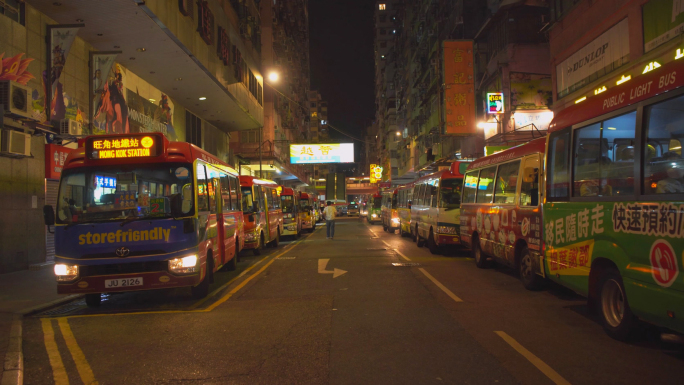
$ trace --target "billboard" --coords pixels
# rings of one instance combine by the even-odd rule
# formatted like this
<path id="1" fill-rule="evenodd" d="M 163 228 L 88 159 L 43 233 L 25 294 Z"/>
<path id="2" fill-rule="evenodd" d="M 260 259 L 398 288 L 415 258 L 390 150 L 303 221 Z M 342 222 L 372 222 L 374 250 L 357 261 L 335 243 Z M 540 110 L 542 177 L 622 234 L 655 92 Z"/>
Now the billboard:
<path id="1" fill-rule="evenodd" d="M 337 143 L 333 144 L 290 144 L 290 164 L 306 164 L 329 163 L 354 163 L 354 147 L 353 143 Z"/>
<path id="2" fill-rule="evenodd" d="M 487 114 L 500 114 L 504 112 L 504 93 L 487 93 Z"/>
<path id="3" fill-rule="evenodd" d="M 380 181 L 382 181 L 383 173 L 383 168 L 381 165 L 375 164 L 371 164 L 370 167 L 370 183 L 376 183 Z"/>
<path id="4" fill-rule="evenodd" d="M 680 0 L 652 0 L 643 5 L 642 18 L 643 16 L 643 33 L 644 51 L 648 52 L 664 43 L 681 35 L 684 31 L 684 12 Z"/>
<path id="5" fill-rule="evenodd" d="M 443 41 L 444 77 L 445 88 L 444 97 L 444 117 L 446 125 L 445 134 L 476 134 L 476 123 L 473 62 L 473 42 L 465 40 L 455 41 Z"/>

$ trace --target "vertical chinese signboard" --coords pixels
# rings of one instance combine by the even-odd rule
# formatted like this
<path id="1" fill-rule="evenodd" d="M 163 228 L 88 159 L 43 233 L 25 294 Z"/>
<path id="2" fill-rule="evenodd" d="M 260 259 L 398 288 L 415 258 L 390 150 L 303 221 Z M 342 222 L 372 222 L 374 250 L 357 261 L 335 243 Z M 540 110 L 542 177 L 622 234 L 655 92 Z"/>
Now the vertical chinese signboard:
<path id="1" fill-rule="evenodd" d="M 473 57 L 473 41 L 443 41 L 443 51 L 444 63 L 443 70 L 445 87 L 444 98 L 444 111 L 445 133 L 462 135 L 476 133 L 476 124 Z"/>
<path id="2" fill-rule="evenodd" d="M 73 149 L 53 144 L 45 144 L 45 178 L 48 179 L 57 180 L 60 178 L 65 161 L 72 150 Z"/>
<path id="3" fill-rule="evenodd" d="M 377 183 L 382 180 L 383 174 L 383 167 L 377 164 L 371 164 L 370 167 L 370 183 Z"/>

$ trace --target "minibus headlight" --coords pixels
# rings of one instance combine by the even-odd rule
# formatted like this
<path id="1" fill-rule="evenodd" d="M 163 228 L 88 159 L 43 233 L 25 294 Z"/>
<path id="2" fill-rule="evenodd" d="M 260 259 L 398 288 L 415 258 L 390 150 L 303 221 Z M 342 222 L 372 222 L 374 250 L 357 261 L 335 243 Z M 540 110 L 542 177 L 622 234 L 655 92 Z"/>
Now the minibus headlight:
<path id="1" fill-rule="evenodd" d="M 392 223 L 397 224 L 401 223 L 400 222 L 400 219 L 398 218 L 392 218 Z"/>
<path id="2" fill-rule="evenodd" d="M 58 264 L 54 264 L 54 272 L 56 276 L 57 281 L 60 282 L 71 281 L 78 278 L 78 265 Z"/>
<path id="3" fill-rule="evenodd" d="M 457 232 L 456 227 L 452 226 L 438 226 L 437 229 L 437 233 L 444 234 L 457 234 Z"/>
<path id="4" fill-rule="evenodd" d="M 246 241 L 252 241 L 256 239 L 257 239 L 257 234 L 254 230 L 254 232 L 251 232 L 245 233 L 245 237 Z"/>
<path id="5" fill-rule="evenodd" d="M 377 214 L 373 213 L 371 216 L 374 218 L 378 217 L 377 216 Z"/>
<path id="6" fill-rule="evenodd" d="M 169 260 L 169 271 L 177 274 L 194 273 L 199 270 L 197 265 L 198 261 L 197 255 L 192 255 L 181 258 L 177 258 Z"/>

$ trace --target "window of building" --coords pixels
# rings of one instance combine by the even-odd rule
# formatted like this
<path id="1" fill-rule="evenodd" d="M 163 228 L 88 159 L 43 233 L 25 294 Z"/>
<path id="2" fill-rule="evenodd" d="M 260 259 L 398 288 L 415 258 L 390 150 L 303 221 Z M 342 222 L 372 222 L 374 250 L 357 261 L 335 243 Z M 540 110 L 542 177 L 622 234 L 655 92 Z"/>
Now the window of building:
<path id="1" fill-rule="evenodd" d="M 643 161 L 644 167 L 644 194 L 679 194 L 684 193 L 684 163 L 682 159 L 682 144 L 684 136 L 684 95 L 645 108 L 646 123 Z"/>
<path id="2" fill-rule="evenodd" d="M 311 117 L 313 118 L 317 118 L 318 116 L 317 111 L 316 113 L 315 111 L 311 113 Z"/>
<path id="3" fill-rule="evenodd" d="M 0 0 L 0 13 L 8 17 L 14 21 L 21 24 L 21 25 L 25 25 L 25 4 L 23 1 L 15 0 Z"/>
<path id="4" fill-rule="evenodd" d="M 555 21 L 559 19 L 575 5 L 581 1 L 579 0 L 553 0 L 550 2 L 551 14 Z"/>
<path id="5" fill-rule="evenodd" d="M 202 124 L 201 119 L 190 112 L 186 110 L 186 141 L 202 148 Z"/>
<path id="6" fill-rule="evenodd" d="M 316 102 L 311 102 L 310 107 L 312 108 L 316 108 L 317 105 Z"/>
<path id="7" fill-rule="evenodd" d="M 387 32 L 386 29 L 382 28 L 381 30 L 380 28 L 380 35 L 386 35 Z"/>
<path id="8" fill-rule="evenodd" d="M 258 129 L 254 129 L 252 130 L 248 130 L 240 132 L 240 139 L 241 143 L 258 143 L 259 141 L 259 131 Z"/>
<path id="9" fill-rule="evenodd" d="M 378 4 L 379 11 L 380 10 L 386 10 L 386 4 Z"/>
<path id="10" fill-rule="evenodd" d="M 380 47 L 382 48 L 386 48 L 387 46 L 387 42 L 384 41 L 380 43 Z"/>
<path id="11" fill-rule="evenodd" d="M 387 18 L 387 16 L 386 15 L 383 15 L 379 16 L 379 21 L 382 23 L 386 22 Z"/>

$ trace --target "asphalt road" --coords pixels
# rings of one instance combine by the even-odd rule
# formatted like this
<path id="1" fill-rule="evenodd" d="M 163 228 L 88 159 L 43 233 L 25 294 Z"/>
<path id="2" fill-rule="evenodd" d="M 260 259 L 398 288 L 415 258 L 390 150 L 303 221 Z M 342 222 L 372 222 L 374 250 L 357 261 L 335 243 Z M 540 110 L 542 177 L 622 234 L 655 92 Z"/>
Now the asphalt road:
<path id="1" fill-rule="evenodd" d="M 335 240 L 327 240 L 323 227 L 310 235 L 284 244 L 258 257 L 244 255 L 236 272 L 219 272 L 210 299 L 193 302 L 187 289 L 111 296 L 96 311 L 77 301 L 24 320 L 25 384 L 36 384 L 296 384 L 658 384 L 680 384 L 684 376 L 684 349 L 659 342 L 657 333 L 647 328 L 642 338 L 628 345 L 607 337 L 581 297 L 555 285 L 539 292 L 528 292 L 510 270 L 504 268 L 478 269 L 465 251 L 451 250 L 435 256 L 406 238 L 383 232 L 381 226 L 370 226 L 353 218 L 338 219 Z"/>

